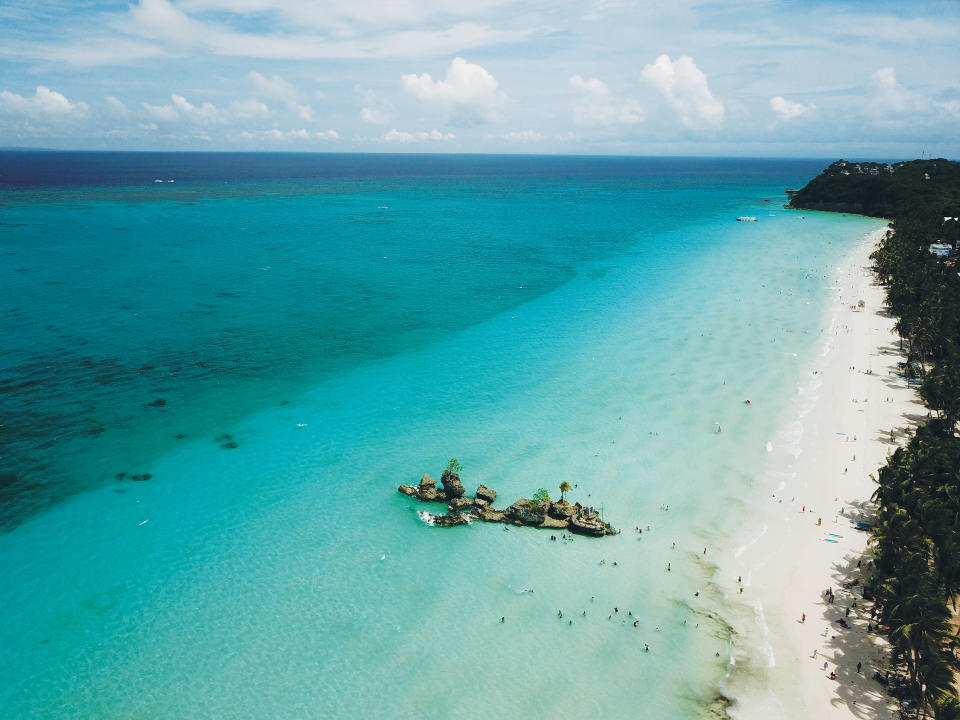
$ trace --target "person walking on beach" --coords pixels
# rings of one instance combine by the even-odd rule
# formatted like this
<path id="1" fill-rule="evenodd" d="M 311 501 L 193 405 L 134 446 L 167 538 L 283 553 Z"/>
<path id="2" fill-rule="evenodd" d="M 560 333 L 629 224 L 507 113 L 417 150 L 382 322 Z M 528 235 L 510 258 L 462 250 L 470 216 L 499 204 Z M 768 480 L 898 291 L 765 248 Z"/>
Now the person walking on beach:
<path id="1" fill-rule="evenodd" d="M 805 613 L 802 613 L 801 623 L 805 623 L 806 616 Z"/>
<path id="2" fill-rule="evenodd" d="M 862 666 L 862 662 L 859 662 L 858 660 L 857 667 L 857 673 L 859 674 L 861 671 Z"/>

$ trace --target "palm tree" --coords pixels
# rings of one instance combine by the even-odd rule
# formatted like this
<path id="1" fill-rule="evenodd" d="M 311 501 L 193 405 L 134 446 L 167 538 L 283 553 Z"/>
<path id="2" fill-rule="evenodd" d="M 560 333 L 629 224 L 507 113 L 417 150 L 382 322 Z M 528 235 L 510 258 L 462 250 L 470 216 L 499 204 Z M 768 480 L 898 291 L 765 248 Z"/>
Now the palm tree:
<path id="1" fill-rule="evenodd" d="M 561 492 L 561 502 L 565 502 L 564 496 L 565 492 L 569 491 L 573 488 L 568 481 L 565 480 L 560 483 L 559 488 Z"/>

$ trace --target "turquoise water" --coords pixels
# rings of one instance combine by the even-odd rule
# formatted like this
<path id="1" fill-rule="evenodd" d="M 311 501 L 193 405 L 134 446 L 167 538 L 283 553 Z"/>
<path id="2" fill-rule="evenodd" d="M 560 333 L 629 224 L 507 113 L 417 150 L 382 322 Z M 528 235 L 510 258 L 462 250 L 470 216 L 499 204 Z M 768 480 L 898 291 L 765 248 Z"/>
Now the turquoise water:
<path id="1" fill-rule="evenodd" d="M 29 181 L 0 191 L 3 265 L 3 512 L 0 653 L 0 703 L 9 717 L 360 717 L 611 716 L 696 717 L 725 672 L 730 643 L 712 561 L 750 512 L 754 473 L 817 340 L 834 264 L 876 220 L 784 211 L 782 189 L 802 184 L 823 162 L 551 158 L 416 158 L 292 159 L 159 158 L 177 184 L 153 184 L 158 158 L 107 157 L 89 182 Z M 439 472 L 450 456 L 459 458 L 468 491 L 482 482 L 499 491 L 498 506 L 567 479 L 572 500 L 601 506 L 622 536 L 551 542 L 546 531 L 481 525 L 445 530 L 428 527 L 396 485 Z M 140 162 L 143 182 L 129 180 Z"/>

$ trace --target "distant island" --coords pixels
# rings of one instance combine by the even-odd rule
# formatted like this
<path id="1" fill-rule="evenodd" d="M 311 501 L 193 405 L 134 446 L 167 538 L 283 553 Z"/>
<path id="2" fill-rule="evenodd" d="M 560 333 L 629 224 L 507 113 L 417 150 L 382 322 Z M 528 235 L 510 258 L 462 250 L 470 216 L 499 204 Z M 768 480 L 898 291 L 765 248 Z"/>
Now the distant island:
<path id="1" fill-rule="evenodd" d="M 960 205 L 960 163 L 943 159 L 932 159 L 891 163 L 836 161 L 800 190 L 787 190 L 790 208 L 855 213 L 874 217 L 889 218 L 917 217 L 936 218 L 956 216 Z"/>

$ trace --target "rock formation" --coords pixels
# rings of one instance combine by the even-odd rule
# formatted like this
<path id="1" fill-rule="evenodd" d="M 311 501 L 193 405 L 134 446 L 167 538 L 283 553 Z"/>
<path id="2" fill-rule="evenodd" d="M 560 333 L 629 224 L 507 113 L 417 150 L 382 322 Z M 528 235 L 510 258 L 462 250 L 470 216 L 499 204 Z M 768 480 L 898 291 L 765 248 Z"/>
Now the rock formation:
<path id="1" fill-rule="evenodd" d="M 449 470 L 446 470 L 442 473 L 440 481 L 448 498 L 464 497 L 465 490 L 462 484 L 458 473 L 453 472 Z"/>
<path id="2" fill-rule="evenodd" d="M 468 519 L 463 515 L 459 513 L 452 513 L 445 515 L 439 515 L 431 516 L 433 524 L 437 527 L 450 527 L 468 524 Z"/>
<path id="3" fill-rule="evenodd" d="M 496 491 L 482 484 L 478 487 L 474 498 L 467 497 L 458 473 L 446 469 L 441 476 L 442 490 L 436 490 L 437 481 L 424 473 L 417 487 L 401 483 L 397 491 L 424 502 L 448 502 L 448 513 L 444 515 L 428 514 L 432 524 L 438 527 L 449 527 L 468 524 L 471 519 L 487 522 L 494 522 L 559 530 L 568 530 L 573 533 L 595 537 L 616 534 L 616 530 L 608 523 L 603 522 L 595 508 L 567 502 L 540 502 L 530 499 L 520 499 L 504 510 L 497 510 L 492 506 L 497 496 Z"/>
<path id="4" fill-rule="evenodd" d="M 474 500 L 466 497 L 455 497 L 449 501 L 448 506 L 452 512 L 459 512 L 468 508 L 472 508 L 474 505 Z"/>
<path id="5" fill-rule="evenodd" d="M 564 501 L 562 502 L 551 503 L 548 509 L 548 513 L 550 517 L 560 520 L 568 520 L 577 514 L 578 510 L 578 507 L 570 504 L 569 502 Z"/>
<path id="6" fill-rule="evenodd" d="M 569 530 L 574 533 L 598 537 L 608 534 L 609 526 L 601 521 L 598 513 L 594 510 L 583 510 L 570 518 L 569 523 Z"/>
<path id="7" fill-rule="evenodd" d="M 520 499 L 511 505 L 506 512 L 513 519 L 525 525 L 539 525 L 543 522 L 546 515 L 546 510 L 545 503 L 541 503 L 537 501 L 528 499 Z"/>
<path id="8" fill-rule="evenodd" d="M 496 491 L 489 488 L 482 484 L 478 486 L 475 496 L 478 500 L 481 499 L 490 504 L 494 504 L 497 495 Z"/>

